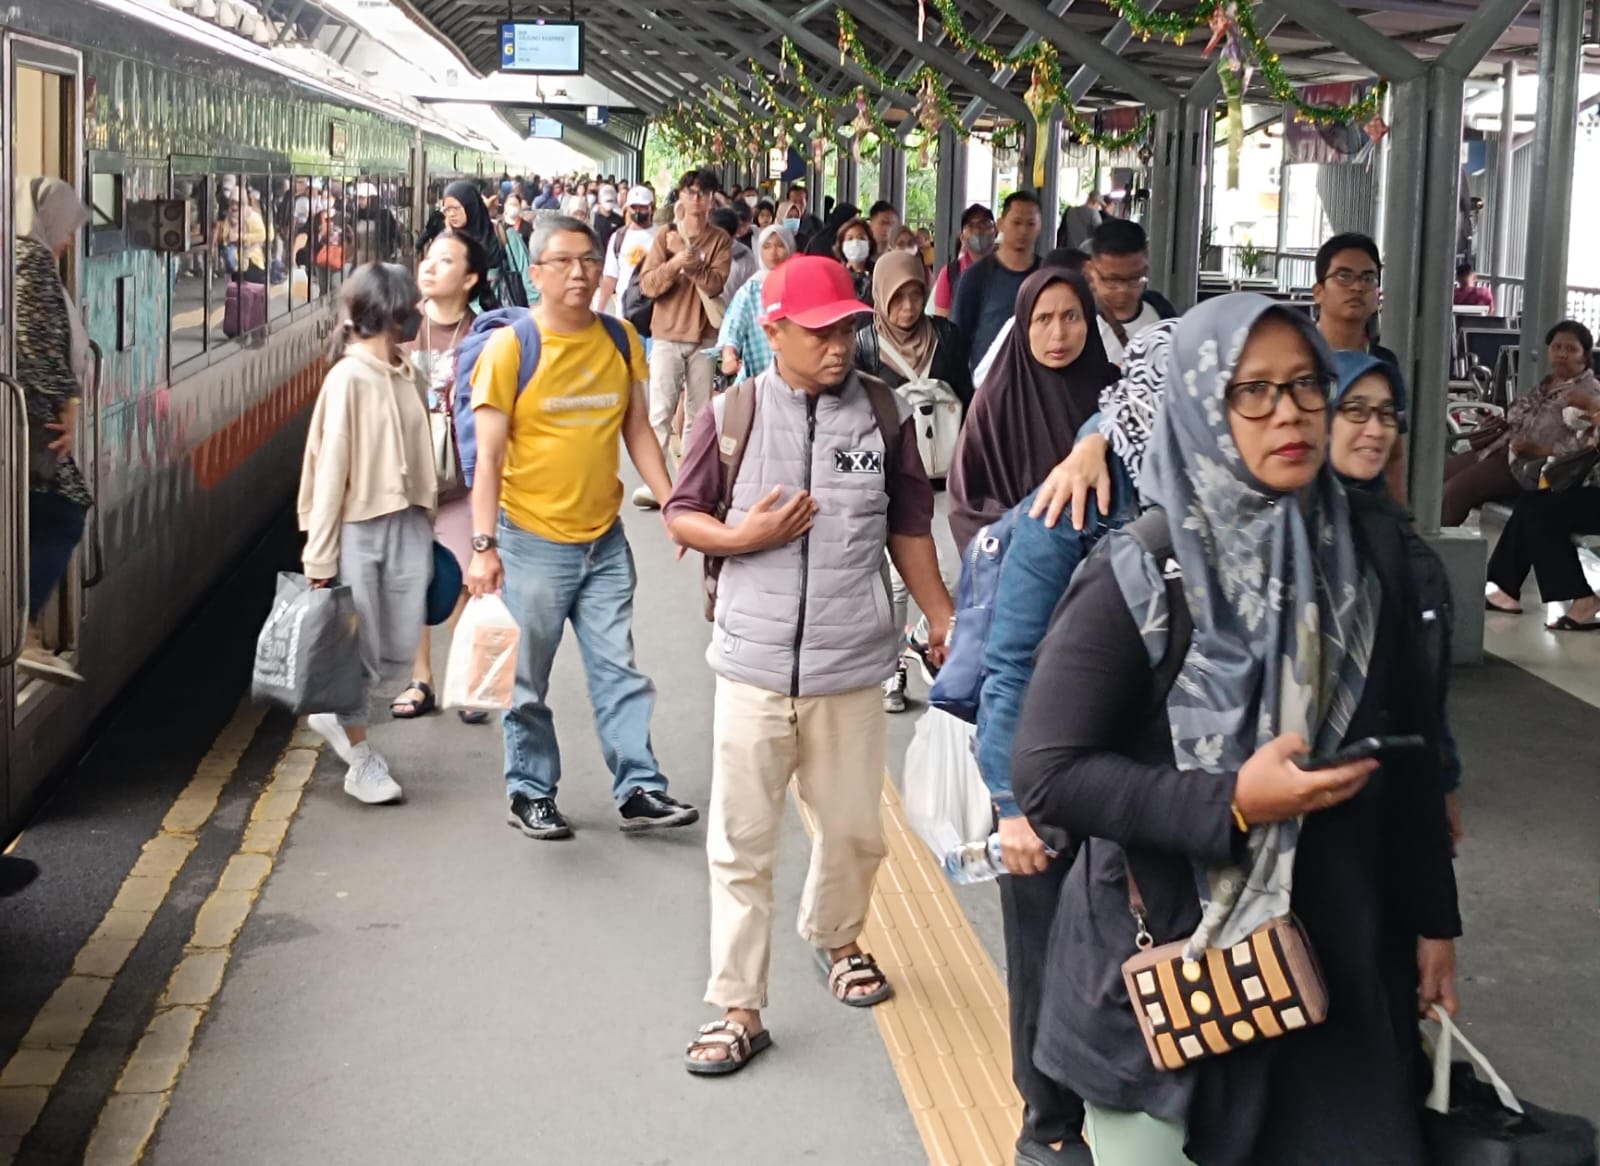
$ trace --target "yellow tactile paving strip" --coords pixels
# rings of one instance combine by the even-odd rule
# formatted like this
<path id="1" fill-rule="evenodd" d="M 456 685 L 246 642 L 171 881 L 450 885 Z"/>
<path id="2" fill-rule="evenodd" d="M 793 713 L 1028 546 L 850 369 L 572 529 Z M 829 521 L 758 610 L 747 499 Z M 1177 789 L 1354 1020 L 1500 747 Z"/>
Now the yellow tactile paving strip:
<path id="1" fill-rule="evenodd" d="M 897 991 L 892 999 L 872 1009 L 932 1166 L 1006 1166 L 1013 1158 L 1022 1105 L 1011 1081 L 1007 997 L 1003 982 L 928 849 L 906 824 L 897 790 L 887 777 L 884 784 L 883 825 L 889 853 L 879 873 L 870 915 L 860 943 L 875 956 Z"/>

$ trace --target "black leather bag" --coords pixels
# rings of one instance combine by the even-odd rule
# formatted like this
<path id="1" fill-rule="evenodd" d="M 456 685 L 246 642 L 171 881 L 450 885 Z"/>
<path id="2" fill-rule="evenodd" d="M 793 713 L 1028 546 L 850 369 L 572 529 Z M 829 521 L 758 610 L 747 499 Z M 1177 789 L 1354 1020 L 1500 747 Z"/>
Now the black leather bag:
<path id="1" fill-rule="evenodd" d="M 1544 1109 L 1515 1097 L 1487 1061 L 1449 1021 L 1436 1015 L 1442 1022 L 1440 1037 L 1434 1048 L 1433 1084 L 1423 1116 L 1424 1138 L 1430 1166 L 1598 1166 L 1595 1126 L 1584 1118 Z M 1451 1061 L 1452 1046 L 1458 1042 L 1473 1063 Z M 1480 1079 L 1473 1065 L 1483 1068 L 1489 1080 Z"/>

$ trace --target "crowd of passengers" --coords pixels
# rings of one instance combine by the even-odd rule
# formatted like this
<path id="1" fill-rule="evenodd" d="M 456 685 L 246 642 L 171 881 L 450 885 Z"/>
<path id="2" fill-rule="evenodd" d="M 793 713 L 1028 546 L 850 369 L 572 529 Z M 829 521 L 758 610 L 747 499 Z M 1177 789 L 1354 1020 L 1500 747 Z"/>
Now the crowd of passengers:
<path id="1" fill-rule="evenodd" d="M 839 1004 L 869 1009 L 895 988 L 859 940 L 885 849 L 880 818 L 888 711 L 903 709 L 907 598 L 927 617 L 926 659 L 943 662 L 954 607 L 934 543 L 935 493 L 901 387 L 941 381 L 965 411 L 947 478 L 950 530 L 961 553 L 1011 515 L 974 748 L 998 820 L 1015 1083 L 1025 1102 L 1015 1161 L 1113 1166 L 1420 1163 L 1418 1011 L 1455 1008 L 1457 760 L 1445 716 L 1449 596 L 1438 561 L 1416 535 L 1403 502 L 1406 387 L 1392 355 L 1369 339 L 1382 269 L 1376 245 L 1360 234 L 1331 238 L 1316 257 L 1317 320 L 1257 294 L 1223 295 L 1180 315 L 1149 284 L 1148 240 L 1134 221 L 1097 215 L 1078 248 L 1037 256 L 1042 207 L 1030 191 L 962 212 L 958 256 L 938 272 L 889 208 L 836 207 L 819 221 L 799 184 L 769 207 L 756 190 L 725 197 L 712 170 L 685 173 L 661 208 L 649 186 L 536 184 L 529 186 L 451 186 L 423 240 L 419 271 L 370 263 L 344 282 L 328 375 L 310 423 L 299 500 L 308 579 L 352 588 L 369 684 L 410 671 L 390 713 L 415 718 L 436 708 L 423 613 L 436 540 L 461 562 L 466 597 L 500 593 L 521 628 L 514 706 L 503 716 L 508 824 L 534 840 L 567 838 L 549 674 L 567 623 L 572 625 L 623 831 L 687 827 L 700 811 L 672 796 L 650 740 L 655 689 L 633 656 L 634 562 L 620 514 L 622 448 L 645 483 L 634 503 L 661 510 L 664 537 L 705 557 L 715 699 L 707 844 L 711 891 L 709 1006 L 683 1058 L 692 1075 L 735 1074 L 774 1043 L 766 1023 L 776 849 L 791 779 L 816 828 L 798 927 Z M 1558 627 L 1592 629 L 1599 601 L 1586 588 L 1567 532 L 1600 526 L 1600 489 L 1543 490 L 1544 468 L 1590 439 L 1600 415 L 1588 332 L 1568 321 L 1550 330 L 1550 374 L 1451 478 L 1520 494 L 1491 568 L 1491 606 L 1509 607 L 1532 568 L 1544 597 L 1575 601 Z M 1264 1028 L 1174 1072 L 1152 1062 L 1120 968 L 1143 944 L 1181 940 L 1220 959 L 1292 912 L 1314 952 L 1331 1004 L 1325 1021 L 1276 1037 Z M 68 186 L 42 184 L 19 260 L 18 368 L 43 433 L 33 498 L 34 596 L 51 592 L 91 503 L 69 454 L 86 341 L 53 264 L 88 217 Z M 345 791 L 370 805 L 402 799 L 363 707 L 310 719 L 346 764 Z M 440 488 L 441 443 L 460 443 L 454 400 L 468 395 L 477 471 L 470 487 Z M 1322 767 L 1300 765 L 1353 739 L 1414 734 L 1429 747 Z M 617 314 L 631 289 L 644 304 L 648 341 Z M 456 358 L 468 335 L 488 336 L 470 367 Z"/>

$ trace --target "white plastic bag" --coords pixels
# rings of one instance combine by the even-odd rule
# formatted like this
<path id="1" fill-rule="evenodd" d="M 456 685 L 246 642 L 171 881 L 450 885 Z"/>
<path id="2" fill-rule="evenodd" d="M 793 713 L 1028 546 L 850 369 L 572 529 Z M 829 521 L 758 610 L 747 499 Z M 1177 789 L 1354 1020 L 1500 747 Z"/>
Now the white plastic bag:
<path id="1" fill-rule="evenodd" d="M 512 615 L 499 595 L 473 596 L 468 600 L 457 626 L 451 645 L 443 692 L 443 706 L 484 711 L 502 711 L 510 708 L 513 702 L 520 631 Z"/>
<path id="2" fill-rule="evenodd" d="M 985 843 L 993 827 L 992 802 L 972 752 L 975 727 L 940 709 L 930 708 L 918 723 L 905 757 L 903 804 L 908 823 L 940 860 L 967 843 Z"/>

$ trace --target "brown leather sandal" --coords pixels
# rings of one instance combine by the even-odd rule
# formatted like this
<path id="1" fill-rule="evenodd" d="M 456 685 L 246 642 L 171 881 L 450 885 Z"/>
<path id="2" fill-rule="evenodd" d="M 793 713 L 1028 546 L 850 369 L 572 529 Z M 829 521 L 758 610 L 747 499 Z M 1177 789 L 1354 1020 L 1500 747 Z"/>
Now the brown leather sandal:
<path id="1" fill-rule="evenodd" d="M 765 1029 L 751 1035 L 744 1024 L 725 1018 L 699 1026 L 697 1038 L 688 1044 L 684 1060 L 686 1069 L 690 1074 L 708 1076 L 733 1074 L 743 1068 L 752 1058 L 773 1045 L 770 1031 Z M 697 1052 L 720 1047 L 726 1051 L 720 1059 L 704 1059 L 693 1056 Z"/>
<path id="2" fill-rule="evenodd" d="M 816 948 L 815 959 L 829 989 L 840 1002 L 850 1007 L 863 1008 L 871 1007 L 893 996 L 893 988 L 870 954 L 858 953 L 843 957 L 837 961 L 830 961 L 828 951 Z M 851 990 L 858 987 L 871 987 L 870 991 L 853 995 Z"/>

